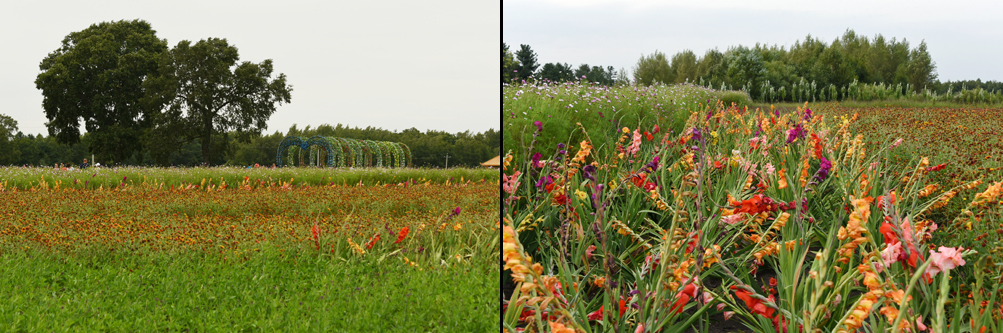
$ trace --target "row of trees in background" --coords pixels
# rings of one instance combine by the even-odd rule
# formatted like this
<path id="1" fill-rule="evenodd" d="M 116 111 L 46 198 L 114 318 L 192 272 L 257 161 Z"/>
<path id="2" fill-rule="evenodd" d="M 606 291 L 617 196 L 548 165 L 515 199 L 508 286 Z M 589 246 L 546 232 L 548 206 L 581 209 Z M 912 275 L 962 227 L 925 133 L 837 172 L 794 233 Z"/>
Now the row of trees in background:
<path id="1" fill-rule="evenodd" d="M 1003 101 L 1003 84 L 992 81 L 962 81 L 941 83 L 937 78 L 936 67 L 924 41 L 912 49 L 906 39 L 886 38 L 879 34 L 872 39 L 856 34 L 852 29 L 827 44 L 809 35 L 789 48 L 757 44 L 752 47 L 741 46 L 731 47 L 724 53 L 712 48 L 700 56 L 690 50 L 684 50 L 671 56 L 657 51 L 649 55 L 642 55 L 633 69 L 633 82 L 627 82 L 627 72 L 623 70 L 614 74 L 612 66 L 605 69 L 583 65 L 574 71 L 568 64 L 546 64 L 537 71 L 536 56 L 528 45 L 523 45 L 513 56 L 503 43 L 503 69 L 510 72 L 502 80 L 526 80 L 530 77 L 557 82 L 582 80 L 582 74 L 589 70 L 596 74 L 585 78 L 591 83 L 607 85 L 632 83 L 642 85 L 657 83 L 689 83 L 722 90 L 743 90 L 755 100 L 762 102 L 789 102 L 851 100 L 865 101 L 903 98 L 924 101 L 942 101 L 964 103 L 998 103 Z"/>
<path id="2" fill-rule="evenodd" d="M 583 80 L 603 85 L 614 85 L 619 81 L 626 84 L 627 75 L 624 69 L 617 71 L 611 66 L 604 67 L 600 66 L 591 66 L 587 64 L 580 64 L 577 68 L 567 63 L 548 63 L 541 65 L 537 63 L 537 55 L 529 45 L 521 44 L 520 49 L 513 54 L 507 44 L 503 42 L 502 47 L 502 83 L 525 81 L 533 78 L 555 82 L 562 82 Z"/>
<path id="3" fill-rule="evenodd" d="M 406 144 L 411 150 L 415 167 L 440 168 L 447 166 L 446 154 L 449 155 L 448 166 L 478 167 L 480 163 L 500 154 L 500 132 L 493 129 L 480 133 L 461 132 L 456 134 L 433 130 L 422 132 L 414 128 L 398 132 L 372 127 L 363 128 L 324 124 L 313 128 L 309 126 L 301 129 L 294 125 L 285 133 L 278 131 L 269 135 L 251 135 L 246 142 L 240 142 L 232 132 L 215 136 L 214 143 L 227 142 L 219 146 L 226 147 L 209 161 L 209 165 L 227 165 L 244 166 L 256 164 L 271 166 L 274 162 L 279 143 L 287 136 L 311 137 L 317 135 L 369 140 L 400 142 Z M 53 136 L 25 134 L 18 131 L 16 121 L 0 113 L 0 165 L 13 165 L 50 166 L 56 163 L 77 165 L 85 158 L 91 159 L 91 149 L 97 136 L 86 132 L 75 144 L 62 144 Z M 168 163 L 159 163 L 151 150 L 140 150 L 121 160 L 120 165 L 146 165 L 197 166 L 205 163 L 201 142 L 197 139 L 190 142 L 184 143 L 170 152 L 166 159 Z"/>

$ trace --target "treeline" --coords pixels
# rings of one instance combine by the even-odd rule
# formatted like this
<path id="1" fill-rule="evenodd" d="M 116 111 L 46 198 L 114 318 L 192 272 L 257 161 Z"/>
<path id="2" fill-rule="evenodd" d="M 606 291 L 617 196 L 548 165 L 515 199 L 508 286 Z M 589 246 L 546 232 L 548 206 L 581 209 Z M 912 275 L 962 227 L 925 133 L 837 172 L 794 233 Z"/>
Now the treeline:
<path id="1" fill-rule="evenodd" d="M 603 75 L 589 76 L 588 81 L 599 84 L 612 85 L 618 82 L 646 85 L 656 83 L 689 83 L 722 90 L 743 90 L 758 102 L 789 102 L 851 100 L 865 101 L 902 98 L 924 101 L 944 101 L 966 103 L 998 103 L 1003 101 L 1003 84 L 993 81 L 962 81 L 941 83 L 937 78 L 936 68 L 924 41 L 912 49 L 906 39 L 886 38 L 879 34 L 872 38 L 859 35 L 849 29 L 830 43 L 809 36 L 789 47 L 763 45 L 730 47 L 725 53 L 712 48 L 700 56 L 689 49 L 670 56 L 658 51 L 641 57 L 633 68 L 632 81 L 628 82 L 625 70 L 613 75 L 611 66 L 606 69 L 596 66 Z M 536 56 L 528 45 L 524 45 L 513 55 L 503 43 L 503 70 L 510 71 L 502 79 L 515 80 L 537 79 L 555 81 L 581 80 L 580 70 L 586 69 L 586 64 L 573 72 L 568 64 L 546 64 L 537 71 Z"/>
<path id="2" fill-rule="evenodd" d="M 461 132 L 457 134 L 431 130 L 423 132 L 413 128 L 398 132 L 372 127 L 362 128 L 339 125 L 333 126 L 325 124 L 315 128 L 307 127 L 300 129 L 294 125 L 285 134 L 279 131 L 266 135 L 253 136 L 246 142 L 237 141 L 234 134 L 217 136 L 216 142 L 225 141 L 225 152 L 210 160 L 210 165 L 224 165 L 247 166 L 257 164 L 270 167 L 274 162 L 279 143 L 288 135 L 307 137 L 318 135 L 358 139 L 401 142 L 409 146 L 413 155 L 413 162 L 416 167 L 435 168 L 445 168 L 447 153 L 449 167 L 459 166 L 478 167 L 480 163 L 498 155 L 500 151 L 500 132 L 493 129 L 480 133 Z M 52 136 L 25 134 L 16 130 L 16 122 L 0 113 L 0 124 L 13 122 L 14 126 L 0 126 L 0 165 L 33 166 L 51 166 L 58 163 L 76 167 L 85 157 L 94 165 L 90 147 L 93 143 L 93 134 L 86 132 L 76 144 L 61 144 Z M 204 164 L 201 142 L 195 140 L 184 144 L 171 152 L 168 159 L 171 166 L 198 166 Z M 148 166 L 159 165 L 148 150 L 136 152 L 116 165 L 133 165 Z M 99 157 L 96 162 L 108 164 Z"/>
<path id="3" fill-rule="evenodd" d="M 503 66 L 502 83 L 508 83 L 534 79 L 556 82 L 575 81 L 582 80 L 608 86 L 618 83 L 629 83 L 626 70 L 622 69 L 616 72 L 612 66 L 591 66 L 587 64 L 580 64 L 577 68 L 567 63 L 546 63 L 541 66 L 537 62 L 537 55 L 529 45 L 521 44 L 519 50 L 514 53 L 510 51 L 507 43 L 502 43 L 502 60 Z"/>

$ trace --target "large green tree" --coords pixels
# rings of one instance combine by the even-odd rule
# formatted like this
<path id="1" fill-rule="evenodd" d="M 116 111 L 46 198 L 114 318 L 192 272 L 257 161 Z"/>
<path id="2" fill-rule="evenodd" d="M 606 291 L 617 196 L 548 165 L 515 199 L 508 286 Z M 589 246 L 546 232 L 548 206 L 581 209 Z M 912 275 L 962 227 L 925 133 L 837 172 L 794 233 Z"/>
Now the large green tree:
<path id="1" fill-rule="evenodd" d="M 539 66 L 536 53 L 531 49 L 529 45 L 521 44 L 520 46 L 520 50 L 516 52 L 516 57 L 519 63 L 517 77 L 524 81 L 534 74 Z"/>
<path id="2" fill-rule="evenodd" d="M 654 53 L 649 56 L 642 55 L 633 71 L 636 84 L 647 86 L 657 82 L 666 83 L 673 83 L 675 78 L 671 70 L 668 59 L 666 58 L 665 54 L 656 50 Z"/>
<path id="3" fill-rule="evenodd" d="M 290 103 L 292 87 L 287 84 L 285 74 L 279 74 L 273 79 L 273 66 L 271 58 L 257 64 L 245 61 L 238 64 L 238 49 L 223 39 L 212 38 L 193 43 L 183 40 L 162 56 L 158 73 L 146 81 L 147 96 L 144 100 L 148 108 L 154 112 L 156 125 L 147 142 L 151 143 L 151 152 L 159 163 L 164 163 L 172 147 L 178 147 L 178 143 L 200 140 L 204 164 L 216 160 L 228 150 L 230 143 L 227 136 L 232 133 L 244 143 L 267 127 L 266 121 L 276 110 L 276 104 Z"/>
<path id="4" fill-rule="evenodd" d="M 17 121 L 10 117 L 0 113 L 0 165 L 8 165 L 14 163 L 20 159 L 20 152 L 14 142 L 15 136 L 18 131 L 17 126 Z"/>
<path id="5" fill-rule="evenodd" d="M 688 49 L 678 53 L 671 58 L 671 67 L 675 75 L 675 83 L 695 82 L 698 76 L 697 71 L 697 58 L 694 52 Z"/>
<path id="6" fill-rule="evenodd" d="M 61 47 L 44 58 L 39 66 L 41 71 L 35 82 L 37 88 L 42 90 L 44 111 L 48 120 L 46 124 L 49 133 L 58 143 L 71 144 L 80 142 L 80 120 L 84 121 L 84 128 L 94 136 L 90 149 L 102 159 L 112 158 L 116 161 L 120 161 L 141 149 L 140 139 L 150 123 L 140 104 L 144 91 L 142 86 L 144 78 L 156 74 L 158 58 L 168 49 L 166 41 L 157 38 L 149 23 L 139 20 L 129 21 L 105 22 L 93 25 L 82 31 L 71 33 L 64 38 Z"/>
<path id="7" fill-rule="evenodd" d="M 921 41 L 919 47 L 911 52 L 909 61 L 907 67 L 907 73 L 908 81 L 914 91 L 918 91 L 927 87 L 932 87 L 937 77 L 936 66 L 929 55 L 925 41 Z"/>

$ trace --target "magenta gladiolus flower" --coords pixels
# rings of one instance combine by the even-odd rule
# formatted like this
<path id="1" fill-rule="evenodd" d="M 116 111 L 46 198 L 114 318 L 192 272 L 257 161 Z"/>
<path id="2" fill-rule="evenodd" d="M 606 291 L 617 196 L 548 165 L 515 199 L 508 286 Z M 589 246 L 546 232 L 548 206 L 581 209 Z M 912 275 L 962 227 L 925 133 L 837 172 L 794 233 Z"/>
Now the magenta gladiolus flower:
<path id="1" fill-rule="evenodd" d="M 540 121 L 535 121 L 533 125 L 537 127 L 537 131 L 540 132 L 542 131 L 542 122 Z"/>
<path id="2" fill-rule="evenodd" d="M 532 164 L 534 168 L 540 168 L 543 166 L 540 164 L 540 160 L 542 157 L 541 153 L 537 152 L 532 155 Z"/>
<path id="3" fill-rule="evenodd" d="M 823 181 L 827 178 L 832 166 L 831 162 L 824 157 L 821 158 L 820 168 L 818 172 L 815 176 L 815 180 L 819 182 Z"/>

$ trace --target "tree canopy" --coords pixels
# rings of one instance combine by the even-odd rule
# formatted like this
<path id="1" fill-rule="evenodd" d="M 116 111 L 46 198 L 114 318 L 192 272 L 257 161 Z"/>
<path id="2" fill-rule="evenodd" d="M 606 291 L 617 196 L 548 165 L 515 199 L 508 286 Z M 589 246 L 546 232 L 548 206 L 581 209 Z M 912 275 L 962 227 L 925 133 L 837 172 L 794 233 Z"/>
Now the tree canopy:
<path id="1" fill-rule="evenodd" d="M 520 50 L 516 52 L 516 57 L 518 61 L 518 68 L 517 77 L 523 80 L 527 79 L 534 74 L 539 66 L 536 53 L 531 49 L 529 45 L 521 44 L 520 46 Z"/>
<path id="2" fill-rule="evenodd" d="M 72 144 L 80 141 L 80 120 L 84 120 L 84 126 L 88 132 L 93 134 L 92 151 L 101 156 L 121 160 L 141 148 L 140 138 L 150 123 L 139 102 L 144 93 L 142 85 L 145 77 L 156 74 L 158 59 L 167 49 L 167 42 L 158 38 L 148 22 L 140 20 L 128 21 L 106 22 L 92 25 L 87 29 L 69 34 L 63 39 L 61 47 L 44 58 L 39 66 L 41 72 L 35 82 L 37 88 L 42 90 L 44 108 L 48 122 L 46 124 L 49 134 L 61 143 Z"/>
<path id="3" fill-rule="evenodd" d="M 634 69 L 634 76 L 636 84 L 645 85 L 649 85 L 656 82 L 666 83 L 670 83 L 674 82 L 674 76 L 668 60 L 665 54 L 656 50 L 655 52 L 649 56 L 642 55 Z"/>
<path id="4" fill-rule="evenodd" d="M 266 121 L 276 110 L 276 104 L 290 103 L 292 87 L 288 85 L 284 73 L 272 79 L 273 67 L 271 58 L 257 64 L 246 61 L 239 63 L 238 50 L 224 39 L 212 38 L 194 43 L 182 41 L 161 57 L 158 73 L 147 80 L 144 86 L 147 90 L 146 103 L 155 114 L 154 140 L 178 140 L 186 143 L 198 139 L 201 143 L 204 162 L 208 164 L 227 151 L 229 141 L 225 138 L 232 132 L 245 141 L 253 134 L 258 134 L 267 127 Z M 165 149 L 153 155 L 164 163 L 165 152 L 180 146 L 168 144 L 159 146 Z"/>

